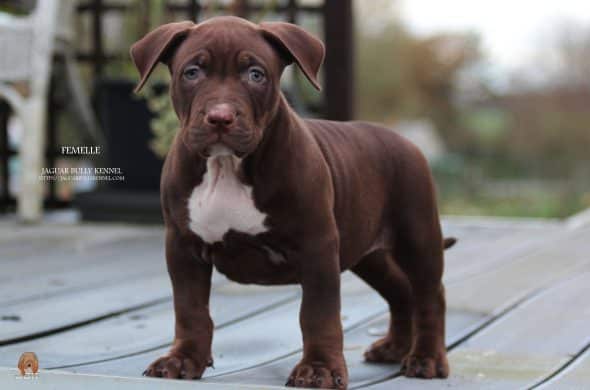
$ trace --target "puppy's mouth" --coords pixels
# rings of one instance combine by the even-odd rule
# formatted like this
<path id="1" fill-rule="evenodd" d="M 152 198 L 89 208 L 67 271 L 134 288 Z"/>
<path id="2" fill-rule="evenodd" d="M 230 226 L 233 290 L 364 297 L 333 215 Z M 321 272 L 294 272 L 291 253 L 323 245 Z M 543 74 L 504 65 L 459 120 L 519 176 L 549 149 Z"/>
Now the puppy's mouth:
<path id="1" fill-rule="evenodd" d="M 194 130 L 188 132 L 187 145 L 196 152 L 203 158 L 207 158 L 216 156 L 233 155 L 240 158 L 243 158 L 254 150 L 258 142 L 255 132 L 247 131 L 241 131 L 230 134 L 225 134 L 217 132 L 203 131 Z"/>

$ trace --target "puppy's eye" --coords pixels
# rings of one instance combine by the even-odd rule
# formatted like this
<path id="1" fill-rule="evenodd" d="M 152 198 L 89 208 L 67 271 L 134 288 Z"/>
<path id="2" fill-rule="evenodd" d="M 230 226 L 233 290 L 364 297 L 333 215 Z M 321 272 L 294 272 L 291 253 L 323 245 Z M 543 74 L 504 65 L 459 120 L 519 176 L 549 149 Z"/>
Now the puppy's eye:
<path id="1" fill-rule="evenodd" d="M 191 65 L 191 66 L 186 67 L 183 72 L 183 75 L 185 79 L 189 80 L 193 80 L 197 79 L 200 75 L 201 73 L 201 69 L 199 66 L 195 65 Z"/>
<path id="2" fill-rule="evenodd" d="M 262 69 L 261 69 L 257 67 L 253 67 L 248 70 L 248 77 L 249 81 L 256 83 L 262 83 L 265 79 L 265 75 Z"/>

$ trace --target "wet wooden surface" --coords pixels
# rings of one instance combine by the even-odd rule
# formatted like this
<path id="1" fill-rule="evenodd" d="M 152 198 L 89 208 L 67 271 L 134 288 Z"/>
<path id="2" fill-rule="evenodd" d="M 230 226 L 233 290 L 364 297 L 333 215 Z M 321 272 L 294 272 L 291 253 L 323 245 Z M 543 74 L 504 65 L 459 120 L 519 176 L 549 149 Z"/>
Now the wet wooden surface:
<path id="1" fill-rule="evenodd" d="M 215 369 L 207 369 L 203 380 L 191 383 L 142 378 L 140 374 L 153 359 L 166 352 L 173 335 L 173 313 L 170 287 L 163 257 L 163 232 L 160 228 L 116 225 L 45 225 L 28 227 L 0 221 L 0 368 L 0 388 L 14 388 L 16 381 L 36 381 L 37 388 L 112 388 L 221 388 L 281 386 L 301 354 L 301 336 L 298 323 L 300 291 L 298 286 L 278 287 L 241 286 L 216 273 L 210 306 L 216 327 L 213 346 Z M 342 320 L 345 331 L 345 352 L 350 374 L 350 388 L 486 388 L 503 389 L 544 388 L 585 388 L 590 386 L 590 303 L 590 228 L 587 224 L 547 221 L 469 218 L 445 218 L 443 225 L 445 236 L 456 236 L 460 242 L 446 253 L 445 281 L 448 301 L 447 334 L 451 375 L 447 380 L 427 381 L 400 377 L 398 365 L 368 364 L 361 359 L 364 349 L 386 331 L 388 316 L 385 303 L 368 287 L 349 272 L 342 275 Z M 34 351 L 39 358 L 42 370 L 38 378 L 18 379 L 15 368 L 21 352 Z"/>

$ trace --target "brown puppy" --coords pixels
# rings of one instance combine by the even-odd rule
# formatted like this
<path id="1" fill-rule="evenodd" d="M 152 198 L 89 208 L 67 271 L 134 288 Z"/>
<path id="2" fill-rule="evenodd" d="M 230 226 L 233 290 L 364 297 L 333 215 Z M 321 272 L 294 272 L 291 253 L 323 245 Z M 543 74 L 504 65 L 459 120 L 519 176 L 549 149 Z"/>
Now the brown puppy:
<path id="1" fill-rule="evenodd" d="M 387 336 L 372 345 L 366 353 L 367 361 L 402 362 L 405 375 L 429 378 L 447 376 L 449 371 L 444 343 L 443 245 L 433 186 L 426 160 L 415 146 L 386 128 L 359 122 L 346 123 L 300 119 L 288 105 L 279 88 L 281 73 L 289 63 L 296 63 L 314 86 L 319 87 L 317 76 L 324 54 L 323 43 L 297 26 L 285 23 L 264 23 L 257 25 L 235 17 L 218 17 L 199 24 L 188 22 L 164 24 L 132 46 L 131 55 L 141 75 L 138 91 L 159 61 L 168 65 L 171 75 L 171 99 L 182 126 L 166 159 L 161 182 L 161 197 L 166 229 L 166 257 L 173 288 L 176 320 L 175 339 L 170 352 L 150 365 L 145 375 L 172 378 L 200 378 L 207 365 L 212 365 L 211 348 L 213 326 L 208 307 L 213 266 L 232 280 L 243 283 L 275 284 L 300 283 L 303 291 L 300 318 L 303 337 L 303 356 L 286 383 L 292 386 L 346 388 L 348 380 L 340 318 L 340 272 L 350 268 L 389 302 L 392 322 Z"/>

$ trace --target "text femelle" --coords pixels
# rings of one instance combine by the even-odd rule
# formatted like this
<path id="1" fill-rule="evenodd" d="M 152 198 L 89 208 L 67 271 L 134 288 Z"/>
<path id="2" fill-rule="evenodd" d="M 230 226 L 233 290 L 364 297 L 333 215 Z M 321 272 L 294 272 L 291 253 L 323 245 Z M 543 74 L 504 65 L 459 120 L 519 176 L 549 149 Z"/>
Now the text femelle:
<path id="1" fill-rule="evenodd" d="M 102 150 L 101 146 L 61 146 L 61 155 L 97 155 L 101 154 Z"/>

